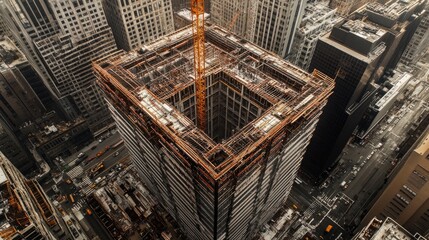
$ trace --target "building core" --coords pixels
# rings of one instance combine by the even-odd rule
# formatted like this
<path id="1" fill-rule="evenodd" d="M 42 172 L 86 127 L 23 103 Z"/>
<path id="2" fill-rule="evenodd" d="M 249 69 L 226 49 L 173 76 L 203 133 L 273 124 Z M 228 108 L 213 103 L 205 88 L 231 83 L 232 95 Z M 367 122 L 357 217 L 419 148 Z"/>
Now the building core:
<path id="1" fill-rule="evenodd" d="M 134 163 L 142 176 L 143 181 L 180 226 L 190 239 L 245 239 L 254 235 L 260 226 L 270 219 L 287 198 L 307 145 L 323 108 L 333 88 L 333 79 L 317 71 L 309 74 L 290 64 L 279 57 L 216 26 L 207 26 L 205 34 L 206 44 L 205 65 L 207 126 L 204 132 L 196 126 L 196 106 L 192 28 L 184 28 L 140 49 L 94 65 L 99 85 L 103 90 L 110 109 Z"/>

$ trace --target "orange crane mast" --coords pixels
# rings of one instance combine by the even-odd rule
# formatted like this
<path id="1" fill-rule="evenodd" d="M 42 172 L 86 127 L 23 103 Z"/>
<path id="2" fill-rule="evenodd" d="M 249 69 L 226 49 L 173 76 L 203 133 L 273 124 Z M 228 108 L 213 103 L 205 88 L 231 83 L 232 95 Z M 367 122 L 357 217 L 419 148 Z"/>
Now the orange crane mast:
<path id="1" fill-rule="evenodd" d="M 194 63 L 195 85 L 196 97 L 197 119 L 197 125 L 201 130 L 206 131 L 206 82 L 204 78 L 205 72 L 205 44 L 204 21 L 204 0 L 191 0 L 192 24 L 194 44 Z"/>

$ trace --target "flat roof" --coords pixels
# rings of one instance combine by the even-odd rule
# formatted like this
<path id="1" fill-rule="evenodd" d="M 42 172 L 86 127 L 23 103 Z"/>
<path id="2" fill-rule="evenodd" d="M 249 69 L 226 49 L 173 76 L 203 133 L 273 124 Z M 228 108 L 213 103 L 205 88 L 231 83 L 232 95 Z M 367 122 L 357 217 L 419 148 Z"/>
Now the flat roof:
<path id="1" fill-rule="evenodd" d="M 24 55 L 8 37 L 3 37 L 3 39 L 0 39 L 0 70 L 1 70 L 12 67 L 16 65 L 27 61 L 27 60 Z"/>
<path id="2" fill-rule="evenodd" d="M 414 8 L 422 2 L 418 0 L 396 0 L 394 1 L 390 1 L 384 4 L 377 2 L 373 2 L 369 3 L 365 6 L 367 11 L 371 11 L 389 19 L 394 20 L 399 20 L 401 16 L 405 14 L 409 11 Z"/>
<path id="3" fill-rule="evenodd" d="M 361 61 L 368 63 L 372 62 L 374 59 L 383 53 L 386 47 L 383 45 L 378 46 L 374 51 L 372 51 L 373 54 L 368 55 L 362 54 L 334 40 L 329 37 L 330 33 L 327 33 L 326 35 L 321 38 L 320 37 L 320 41 L 323 41 L 332 46 L 344 52 Z"/>
<path id="4" fill-rule="evenodd" d="M 386 35 L 386 31 L 370 23 L 362 21 L 363 20 L 346 20 L 341 26 L 341 28 L 347 30 L 351 33 L 372 43 L 377 42 L 385 33 Z"/>
<path id="5" fill-rule="evenodd" d="M 403 73 L 395 76 L 394 86 L 375 104 L 376 109 L 381 109 L 394 98 L 395 98 L 412 77 L 412 75 L 408 73 Z"/>

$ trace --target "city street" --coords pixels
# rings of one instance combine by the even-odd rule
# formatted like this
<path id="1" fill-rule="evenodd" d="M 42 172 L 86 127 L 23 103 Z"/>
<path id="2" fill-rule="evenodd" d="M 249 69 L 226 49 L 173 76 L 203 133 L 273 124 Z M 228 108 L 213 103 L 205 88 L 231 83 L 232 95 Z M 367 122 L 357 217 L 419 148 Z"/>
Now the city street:
<path id="1" fill-rule="evenodd" d="M 94 214 L 88 214 L 89 207 L 86 201 L 86 196 L 90 194 L 100 185 L 105 184 L 102 180 L 117 173 L 120 170 L 119 163 L 128 164 L 129 156 L 128 152 L 125 148 L 120 136 L 117 131 L 101 141 L 98 139 L 83 149 L 63 160 L 63 167 L 68 170 L 63 172 L 61 181 L 56 184 L 52 180 L 42 185 L 45 190 L 53 199 L 57 198 L 60 200 L 57 206 L 62 214 L 71 219 L 71 223 L 76 225 L 76 228 L 80 231 L 84 230 L 89 239 L 97 239 L 96 236 L 100 239 L 113 239 L 111 237 Z M 81 152 L 86 154 L 87 156 L 80 164 L 74 165 L 78 156 Z M 102 162 L 104 166 L 96 172 L 92 178 L 89 177 L 92 169 Z M 54 188 L 58 188 L 57 192 L 54 191 Z"/>
<path id="2" fill-rule="evenodd" d="M 368 210 L 368 205 L 377 195 L 384 185 L 389 175 L 401 159 L 397 159 L 399 146 L 407 137 L 410 130 L 416 127 L 413 123 L 418 123 L 429 110 L 429 54 L 426 55 L 422 62 L 417 64 L 417 70 L 412 73 L 416 76 L 407 86 L 406 94 L 402 94 L 383 120 L 375 127 L 364 142 L 351 143 L 346 146 L 336 167 L 318 190 L 301 179 L 296 180 L 287 203 L 289 207 L 294 204 L 304 216 L 301 220 L 307 221 L 302 225 L 312 229 L 313 235 L 321 239 L 348 239 L 353 230 L 360 222 Z M 333 230 L 328 234 L 324 231 L 328 225 L 333 225 Z M 290 232 L 290 236 L 297 236 Z"/>

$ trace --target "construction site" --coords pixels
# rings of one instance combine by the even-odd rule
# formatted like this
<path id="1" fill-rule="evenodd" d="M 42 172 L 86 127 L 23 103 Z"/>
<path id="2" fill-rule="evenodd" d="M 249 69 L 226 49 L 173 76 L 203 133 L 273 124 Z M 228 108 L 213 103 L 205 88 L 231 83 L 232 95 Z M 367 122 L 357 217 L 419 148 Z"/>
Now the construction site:
<path id="1" fill-rule="evenodd" d="M 26 239 L 30 240 L 47 239 L 60 239 L 64 234 L 59 224 L 57 216 L 52 206 L 38 183 L 34 180 L 27 180 L 0 152 L 0 239 Z"/>
<path id="2" fill-rule="evenodd" d="M 190 27 L 181 29 L 139 49 L 93 65 L 98 83 L 104 92 L 113 117 L 142 179 L 152 193 L 175 220 L 190 239 L 243 239 L 254 236 L 260 226 L 269 220 L 286 199 L 298 170 L 303 154 L 323 108 L 334 87 L 334 80 L 317 71 L 310 74 L 288 63 L 276 55 L 240 38 L 221 28 L 213 25 L 202 26 L 196 22 L 201 18 L 194 16 L 194 24 Z"/>

